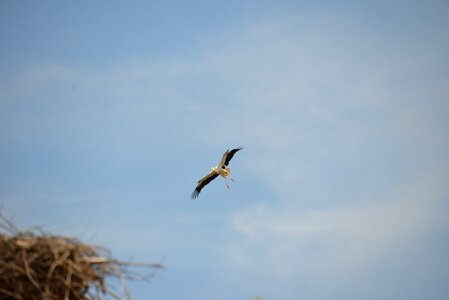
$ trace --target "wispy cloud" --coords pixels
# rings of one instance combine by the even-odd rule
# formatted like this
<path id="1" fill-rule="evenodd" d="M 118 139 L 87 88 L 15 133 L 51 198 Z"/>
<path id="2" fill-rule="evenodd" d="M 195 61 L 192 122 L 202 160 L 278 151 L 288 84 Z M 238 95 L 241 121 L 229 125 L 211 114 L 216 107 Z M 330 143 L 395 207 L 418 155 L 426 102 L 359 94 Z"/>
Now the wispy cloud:
<path id="1" fill-rule="evenodd" d="M 293 265 L 287 262 L 299 259 L 313 258 L 315 263 L 327 259 L 338 261 L 347 268 L 354 263 L 363 263 L 369 265 L 376 262 L 378 257 L 384 257 L 387 250 L 396 249 L 407 247 L 408 243 L 414 243 L 429 232 L 443 230 L 448 223 L 449 219 L 444 210 L 446 205 L 445 198 L 448 192 L 444 185 L 448 178 L 444 177 L 435 178 L 425 175 L 412 181 L 407 181 L 396 187 L 391 191 L 384 191 L 384 195 L 380 198 L 363 199 L 351 198 L 346 204 L 336 207 L 319 208 L 302 210 L 286 206 L 280 207 L 271 207 L 265 204 L 249 207 L 246 211 L 238 213 L 232 218 L 232 226 L 244 237 L 241 250 L 245 252 L 249 260 L 258 255 L 266 255 L 275 260 L 285 260 L 286 274 L 298 271 Z M 300 246 L 311 242 L 317 247 L 316 251 L 310 251 Z M 281 253 L 277 253 L 280 244 L 285 246 L 284 250 L 289 248 L 288 257 Z M 267 248 L 257 248 L 262 241 Z"/>
<path id="2" fill-rule="evenodd" d="M 258 282 L 228 283 L 266 290 L 267 282 L 284 287 L 285 294 L 271 289 L 273 299 L 291 298 L 305 288 L 307 299 L 334 298 L 328 295 L 338 290 L 343 297 L 353 287 L 343 288 L 344 284 L 364 281 L 365 288 L 372 279 L 385 291 L 388 284 L 378 273 L 400 270 L 412 271 L 413 259 L 421 257 L 417 250 L 427 246 L 425 253 L 435 254 L 438 240 L 432 236 L 442 230 L 447 235 L 448 160 L 449 144 L 446 137 L 448 113 L 446 74 L 446 52 L 448 45 L 445 39 L 412 40 L 400 34 L 385 37 L 383 32 L 365 29 L 362 19 L 336 15 L 326 16 L 326 23 L 307 17 L 255 22 L 243 28 L 238 27 L 203 41 L 203 50 L 191 55 L 174 59 L 133 59 L 105 67 L 74 66 L 67 64 L 34 66 L 7 79 L 0 104 L 0 135 L 12 156 L 16 145 L 26 145 L 32 155 L 41 147 L 37 173 L 61 162 L 71 164 L 62 174 L 73 174 L 88 202 L 97 197 L 107 198 L 110 215 L 123 213 L 125 205 L 120 198 L 136 187 L 141 189 L 136 199 L 151 192 L 154 196 L 141 219 L 156 217 L 163 206 L 166 218 L 180 203 L 160 203 L 159 199 L 176 198 L 181 184 L 173 184 L 173 172 L 181 173 L 180 179 L 203 173 L 203 165 L 187 162 L 204 154 L 198 148 L 210 147 L 222 151 L 224 147 L 242 145 L 247 148 L 239 160 L 254 178 L 247 179 L 247 195 L 252 195 L 255 188 L 249 180 L 261 182 L 270 193 L 261 198 L 249 196 L 234 213 L 222 214 L 210 223 L 224 223 L 212 232 L 200 232 L 199 226 L 212 209 L 188 216 L 187 221 L 178 215 L 158 224 L 165 229 L 147 230 L 137 221 L 124 228 L 121 223 L 98 227 L 118 248 L 126 237 L 134 244 L 143 234 L 160 240 L 161 248 L 176 255 L 179 246 L 197 250 L 203 244 L 217 251 L 206 260 L 222 273 L 225 280 L 243 275 L 254 276 Z M 79 201 L 76 196 L 65 195 L 62 187 L 57 193 L 68 205 Z M 154 250 L 152 243 L 136 247 Z M 129 211 L 131 220 L 136 220 L 135 211 Z M 437 273 L 435 263 L 428 272 Z M 140 179 L 141 186 L 129 183 Z M 52 201 L 51 191 L 44 196 Z M 136 233 L 129 237 L 128 228 Z M 99 178 L 107 179 L 103 186 Z M 322 286 L 332 286 L 324 292 Z"/>

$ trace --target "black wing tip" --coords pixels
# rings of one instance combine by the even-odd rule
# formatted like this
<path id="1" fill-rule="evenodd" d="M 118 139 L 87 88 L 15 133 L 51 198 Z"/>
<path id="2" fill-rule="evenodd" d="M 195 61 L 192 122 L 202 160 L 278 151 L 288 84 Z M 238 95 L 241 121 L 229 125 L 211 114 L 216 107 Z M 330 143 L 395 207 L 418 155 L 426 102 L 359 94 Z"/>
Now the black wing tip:
<path id="1" fill-rule="evenodd" d="M 196 188 L 192 193 L 191 195 L 191 199 L 195 199 L 198 198 L 198 197 L 200 193 L 200 190 L 199 192 Z"/>
<path id="2" fill-rule="evenodd" d="M 244 147 L 242 146 L 238 146 L 225 150 L 228 151 L 238 151 L 244 149 Z"/>

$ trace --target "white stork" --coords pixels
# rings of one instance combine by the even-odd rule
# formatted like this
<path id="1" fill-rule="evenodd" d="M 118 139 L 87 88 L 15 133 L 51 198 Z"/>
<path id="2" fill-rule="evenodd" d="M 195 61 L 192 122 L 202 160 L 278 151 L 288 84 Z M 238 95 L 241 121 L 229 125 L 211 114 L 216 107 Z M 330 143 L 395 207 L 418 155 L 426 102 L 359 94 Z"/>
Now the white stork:
<path id="1" fill-rule="evenodd" d="M 229 176 L 234 183 L 234 179 L 230 175 L 230 169 L 228 165 L 234 154 L 244 148 L 236 148 L 231 150 L 228 150 L 224 153 L 220 162 L 216 167 L 212 167 L 210 173 L 206 176 L 198 181 L 197 185 L 195 189 L 191 194 L 191 198 L 194 199 L 198 197 L 202 189 L 219 175 L 225 179 L 225 183 L 227 188 L 229 189 L 229 186 L 225 177 Z"/>

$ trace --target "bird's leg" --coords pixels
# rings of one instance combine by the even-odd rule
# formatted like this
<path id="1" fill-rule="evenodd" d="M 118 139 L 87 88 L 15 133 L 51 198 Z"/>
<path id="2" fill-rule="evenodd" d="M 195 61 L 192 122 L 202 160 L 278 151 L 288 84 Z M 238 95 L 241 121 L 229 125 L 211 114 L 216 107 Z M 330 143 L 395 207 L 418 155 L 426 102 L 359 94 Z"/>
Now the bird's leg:
<path id="1" fill-rule="evenodd" d="M 235 182 L 234 178 L 230 175 L 229 176 L 232 182 Z"/>
<path id="2" fill-rule="evenodd" d="M 228 190 L 230 190 L 230 186 L 228 185 L 226 177 L 224 177 L 226 186 Z"/>

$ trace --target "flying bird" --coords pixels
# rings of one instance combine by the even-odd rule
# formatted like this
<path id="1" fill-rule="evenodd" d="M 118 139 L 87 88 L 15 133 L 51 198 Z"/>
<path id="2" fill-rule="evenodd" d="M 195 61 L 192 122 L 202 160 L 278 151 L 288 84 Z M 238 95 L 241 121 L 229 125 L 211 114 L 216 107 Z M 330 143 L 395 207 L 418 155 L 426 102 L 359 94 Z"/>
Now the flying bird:
<path id="1" fill-rule="evenodd" d="M 216 167 L 212 167 L 210 173 L 206 176 L 198 181 L 195 190 L 191 193 L 191 198 L 194 199 L 198 197 L 202 189 L 219 175 L 225 179 L 225 183 L 227 188 L 229 189 L 229 186 L 225 177 L 229 176 L 232 181 L 236 181 L 230 176 L 231 169 L 227 166 L 232 158 L 233 158 L 234 154 L 244 148 L 236 148 L 231 150 L 228 150 L 224 153 L 220 162 Z"/>

